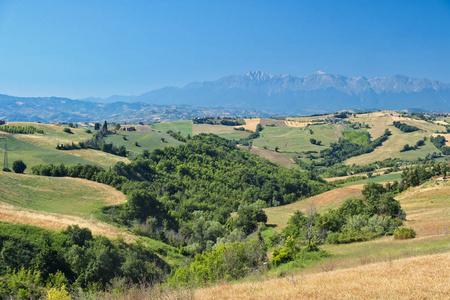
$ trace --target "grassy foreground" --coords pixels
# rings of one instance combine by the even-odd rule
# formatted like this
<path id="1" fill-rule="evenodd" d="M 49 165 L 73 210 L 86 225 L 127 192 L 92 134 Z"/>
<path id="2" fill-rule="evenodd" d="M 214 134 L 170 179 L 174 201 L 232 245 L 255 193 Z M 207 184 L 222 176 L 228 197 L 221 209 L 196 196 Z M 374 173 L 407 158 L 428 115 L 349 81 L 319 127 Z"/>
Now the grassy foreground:
<path id="1" fill-rule="evenodd" d="M 450 295 L 450 253 L 442 253 L 395 260 L 391 260 L 359 266 L 354 268 L 334 270 L 305 275 L 301 274 L 259 282 L 252 282 L 233 285 L 226 284 L 198 290 L 194 293 L 196 299 L 447 299 Z"/>

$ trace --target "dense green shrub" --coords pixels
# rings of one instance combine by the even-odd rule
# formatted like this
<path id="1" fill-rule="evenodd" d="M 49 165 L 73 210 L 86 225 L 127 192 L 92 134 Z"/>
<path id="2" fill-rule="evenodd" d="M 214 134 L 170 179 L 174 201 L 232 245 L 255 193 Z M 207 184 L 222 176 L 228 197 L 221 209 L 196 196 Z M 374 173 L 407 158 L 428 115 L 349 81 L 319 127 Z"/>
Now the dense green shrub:
<path id="1" fill-rule="evenodd" d="M 169 283 L 173 286 L 181 286 L 193 284 L 201 285 L 205 285 L 210 283 L 214 283 L 221 279 L 228 280 L 233 280 L 241 278 L 247 275 L 251 272 L 257 269 L 262 268 L 267 260 L 266 249 L 261 237 L 259 234 L 255 234 L 249 237 L 243 242 L 237 242 L 226 244 L 222 244 L 213 249 L 207 251 L 196 255 L 194 261 L 187 267 L 183 267 L 179 268 L 172 273 L 169 279 Z"/>
<path id="2" fill-rule="evenodd" d="M 69 127 L 65 127 L 63 130 L 63 132 L 71 134 L 73 134 L 73 133 Z"/>
<path id="3" fill-rule="evenodd" d="M 410 239 L 415 238 L 416 234 L 416 232 L 411 228 L 407 228 L 403 227 L 398 229 L 394 232 L 394 239 Z"/>
<path id="4" fill-rule="evenodd" d="M 23 173 L 27 167 L 25 163 L 21 160 L 17 160 L 13 162 L 12 167 L 13 171 L 16 173 Z"/>
<path id="5" fill-rule="evenodd" d="M 31 294 L 55 280 L 56 277 L 64 277 L 64 282 L 82 288 L 96 283 L 101 288 L 115 277 L 126 277 L 129 283 L 143 281 L 159 281 L 165 273 L 169 271 L 168 265 L 153 252 L 140 244 L 129 244 L 119 240 L 111 240 L 102 236 L 93 237 L 90 230 L 80 228 L 76 225 L 70 226 L 61 232 L 49 231 L 32 226 L 12 224 L 0 222 L 0 299 L 12 294 L 23 293 L 25 299 L 32 298 L 40 298 L 41 295 Z"/>

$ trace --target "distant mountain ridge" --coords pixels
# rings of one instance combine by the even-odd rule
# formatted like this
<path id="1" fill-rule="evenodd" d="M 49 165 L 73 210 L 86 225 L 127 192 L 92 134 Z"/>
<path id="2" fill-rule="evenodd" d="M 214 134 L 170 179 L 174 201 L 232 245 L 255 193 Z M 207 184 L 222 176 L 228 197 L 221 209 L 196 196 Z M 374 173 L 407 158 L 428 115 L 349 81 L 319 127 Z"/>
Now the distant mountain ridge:
<path id="1" fill-rule="evenodd" d="M 341 75 L 330 74 L 320 71 L 305 77 L 289 75 L 274 75 L 265 73 L 260 70 L 242 75 L 233 75 L 224 77 L 214 81 L 209 81 L 192 83 L 180 88 L 176 87 L 166 87 L 136 96 L 115 96 L 102 100 L 106 102 L 120 101 L 131 102 L 136 101 L 155 104 L 182 104 L 206 106 L 247 107 L 277 111 L 287 113 L 301 114 L 310 111 L 332 111 L 341 109 L 362 108 L 397 109 L 418 108 L 427 110 L 450 111 L 450 84 L 432 80 L 398 75 L 391 77 L 377 77 L 373 78 L 359 77 L 349 77 Z"/>
<path id="2" fill-rule="evenodd" d="M 272 75 L 259 71 L 239 75 L 226 76 L 217 80 L 191 83 L 183 87 L 166 87 L 148 92 L 138 96 L 123 96 L 117 95 L 106 98 L 89 98 L 77 100 L 55 97 L 38 98 L 32 97 L 17 97 L 0 95 L 0 119 L 5 118 L 10 121 L 38 121 L 42 122 L 107 120 L 122 122 L 129 121 L 133 122 L 140 121 L 148 122 L 173 120 L 207 116 L 251 116 L 304 115 L 330 112 L 346 109 L 391 109 L 398 110 L 409 109 L 450 112 L 450 84 L 423 78 L 417 78 L 400 75 L 386 77 L 364 78 L 330 74 L 320 71 L 305 77 L 289 75 Z"/>
<path id="3" fill-rule="evenodd" d="M 102 103 L 78 100 L 56 97 L 16 97 L 0 94 L 0 119 L 12 122 L 41 122 L 45 123 L 66 122 L 84 122 L 101 121 L 105 120 L 123 123 L 126 122 L 143 122 L 148 123 L 164 121 L 187 120 L 197 117 L 212 116 L 266 116 L 270 116 L 272 113 L 254 109 L 235 109 L 209 108 L 185 105 L 156 105 L 139 102 L 128 103 L 126 102 Z"/>

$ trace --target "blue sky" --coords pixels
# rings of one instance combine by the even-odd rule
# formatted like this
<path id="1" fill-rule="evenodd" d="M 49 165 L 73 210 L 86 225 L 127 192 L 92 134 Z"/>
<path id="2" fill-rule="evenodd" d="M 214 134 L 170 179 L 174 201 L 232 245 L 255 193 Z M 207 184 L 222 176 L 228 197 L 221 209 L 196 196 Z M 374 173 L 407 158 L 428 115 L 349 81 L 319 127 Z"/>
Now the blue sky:
<path id="1" fill-rule="evenodd" d="M 350 76 L 392 76 L 398 74 L 428 78 L 450 83 L 450 1 L 400 1 L 263 1 L 236 1 L 232 0 L 212 1 L 81 1 L 45 1 L 0 1 L 0 93 L 18 96 L 63 96 L 72 98 L 105 97 L 116 94 L 125 95 L 136 95 L 165 86 L 181 86 L 196 81 L 214 80 L 226 75 L 243 74 L 252 70 L 261 70 L 273 74 L 289 74 L 307 76 L 318 70 Z"/>

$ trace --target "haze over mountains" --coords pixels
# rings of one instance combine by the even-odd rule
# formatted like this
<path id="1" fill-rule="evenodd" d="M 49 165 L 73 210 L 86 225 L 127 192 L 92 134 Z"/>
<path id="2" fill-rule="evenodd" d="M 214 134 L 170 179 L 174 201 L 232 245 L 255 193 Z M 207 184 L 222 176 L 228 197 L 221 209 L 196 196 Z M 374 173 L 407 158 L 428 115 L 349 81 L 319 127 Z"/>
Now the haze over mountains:
<path id="1" fill-rule="evenodd" d="M 153 114 L 166 110 L 168 105 L 175 105 L 176 114 L 181 115 L 161 118 L 170 120 L 195 116 L 198 106 L 201 112 L 198 116 L 209 113 L 213 115 L 220 114 L 224 108 L 228 115 L 258 114 L 265 115 L 294 115 L 336 111 L 343 109 L 416 109 L 428 111 L 450 111 L 450 84 L 443 83 L 423 78 L 416 78 L 399 75 L 391 77 L 377 77 L 373 78 L 357 77 L 348 77 L 341 75 L 328 74 L 320 71 L 305 77 L 289 75 L 272 75 L 259 71 L 239 75 L 232 75 L 215 80 L 188 84 L 184 87 L 166 87 L 148 92 L 138 96 L 114 96 L 107 98 L 88 98 L 80 100 L 57 98 L 29 98 L 0 96 L 0 118 L 11 118 L 12 114 L 26 119 L 31 112 L 36 116 L 40 115 L 41 121 L 54 121 L 38 111 L 63 111 L 57 118 L 68 117 L 73 121 L 79 121 L 87 119 L 111 119 L 119 114 L 130 115 L 131 120 L 141 119 L 147 121 L 151 121 L 144 113 L 151 104 Z M 178 105 L 189 105 L 192 113 L 182 116 L 183 108 Z M 17 105 L 18 101 L 24 104 Z M 98 103 L 92 106 L 92 102 Z"/>
<path id="2" fill-rule="evenodd" d="M 184 104 L 204 106 L 244 106 L 261 109 L 267 109 L 287 113 L 302 113 L 312 110 L 333 110 L 353 108 L 367 108 L 396 109 L 419 108 L 427 110 L 449 110 L 450 85 L 424 78 L 416 78 L 399 75 L 392 77 L 377 77 L 373 78 L 357 77 L 329 74 L 319 71 L 307 77 L 301 77 L 290 75 L 273 75 L 258 71 L 240 75 L 227 76 L 214 81 L 208 81 L 189 84 L 182 88 L 172 87 L 167 87 L 149 92 L 138 96 L 115 96 L 99 100 L 103 102 L 112 102 L 119 101 L 134 102 L 138 101 L 155 104 Z"/>

